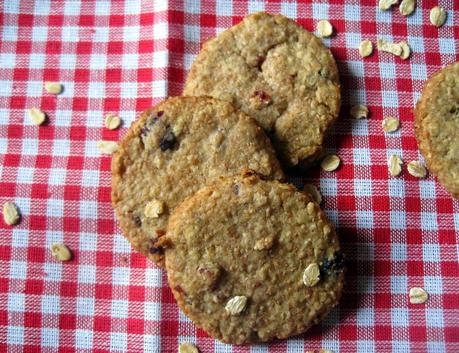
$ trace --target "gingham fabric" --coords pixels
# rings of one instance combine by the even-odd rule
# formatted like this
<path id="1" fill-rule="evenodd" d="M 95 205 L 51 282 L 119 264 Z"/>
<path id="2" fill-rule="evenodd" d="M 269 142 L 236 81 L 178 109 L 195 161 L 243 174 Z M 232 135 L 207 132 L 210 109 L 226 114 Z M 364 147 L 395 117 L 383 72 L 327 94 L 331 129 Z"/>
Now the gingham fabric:
<path id="1" fill-rule="evenodd" d="M 154 1 L 4 0 L 0 5 L 0 202 L 15 201 L 23 215 L 19 225 L 12 227 L 0 220 L 0 352 L 176 352 L 180 342 L 195 342 L 202 352 L 297 352 L 326 349 L 336 352 L 459 352 L 459 202 L 453 200 L 431 175 L 421 180 L 408 175 L 405 165 L 401 177 L 389 177 L 387 159 L 392 154 L 399 154 L 405 162 L 420 159 L 413 131 L 413 109 L 426 78 L 441 67 L 459 59 L 459 1 L 439 0 L 448 13 L 446 24 L 439 30 L 429 23 L 429 11 L 438 1 L 419 1 L 415 14 L 405 19 L 396 7 L 386 12 L 378 11 L 377 0 L 319 1 L 310 3 L 243 1 Z M 217 342 L 198 329 L 178 310 L 163 271 L 134 251 L 120 233 L 110 202 L 110 156 L 101 156 L 96 147 L 97 140 L 119 140 L 139 112 L 167 96 L 181 94 L 186 73 L 204 41 L 241 20 L 246 14 L 261 10 L 288 15 L 311 32 L 319 19 L 329 19 L 337 34 L 324 41 L 336 56 L 341 74 L 343 99 L 342 114 L 326 146 L 342 158 L 342 167 L 336 172 L 325 173 L 316 168 L 292 180 L 300 187 L 305 181 L 319 186 L 324 198 L 324 207 L 337 228 L 348 260 L 347 282 L 341 305 L 332 311 L 325 321 L 302 336 L 265 345 L 233 346 Z M 393 41 L 407 40 L 414 53 L 406 61 L 387 53 L 376 53 L 363 60 L 356 49 L 363 38 L 375 43 L 378 37 Z M 74 260 L 60 264 L 51 255 L 49 245 L 62 241 L 74 251 Z M 409 304 L 408 291 L 412 287 L 424 287 L 430 296 L 426 304 Z M 48 123 L 39 127 L 31 124 L 26 110 L 37 106 L 47 113 Z M 380 123 L 386 115 L 401 119 L 401 130 L 392 134 L 384 134 Z M 347 114 L 351 105 L 366 104 L 372 113 L 368 119 L 354 120 Z M 121 130 L 108 131 L 103 124 L 105 114 L 114 112 L 124 120 Z M 65 91 L 56 97 L 44 91 L 43 81 L 61 81 Z"/>

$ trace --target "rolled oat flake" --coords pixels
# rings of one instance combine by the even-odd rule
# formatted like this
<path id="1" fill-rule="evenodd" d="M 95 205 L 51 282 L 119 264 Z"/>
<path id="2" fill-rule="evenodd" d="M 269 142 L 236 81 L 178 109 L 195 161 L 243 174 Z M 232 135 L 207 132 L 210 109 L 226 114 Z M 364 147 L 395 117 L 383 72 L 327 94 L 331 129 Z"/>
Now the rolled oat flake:
<path id="1" fill-rule="evenodd" d="M 185 343 L 181 343 L 179 347 L 179 353 L 199 353 L 199 351 L 197 347 L 194 344 L 186 342 Z"/>
<path id="2" fill-rule="evenodd" d="M 445 10 L 442 7 L 436 6 L 430 10 L 430 22 L 437 27 L 441 27 L 445 23 L 447 14 Z"/>
<path id="3" fill-rule="evenodd" d="M 339 157 L 337 155 L 333 154 L 331 155 L 329 155 L 324 158 L 321 163 L 321 168 L 326 171 L 330 172 L 336 170 L 339 166 L 341 161 Z"/>
<path id="4" fill-rule="evenodd" d="M 427 174 L 427 171 L 423 164 L 422 164 L 418 161 L 411 161 L 410 163 L 409 161 L 407 168 L 409 173 L 413 176 L 419 178 L 425 178 Z"/>
<path id="5" fill-rule="evenodd" d="M 71 260 L 72 256 L 72 254 L 69 248 L 64 244 L 56 243 L 58 244 L 53 244 L 51 247 L 51 252 L 52 254 L 57 260 L 62 261 L 67 261 Z"/>
<path id="6" fill-rule="evenodd" d="M 382 123 L 382 127 L 384 131 L 384 132 L 389 133 L 397 131 L 399 128 L 399 124 L 400 124 L 398 119 L 391 117 L 387 117 L 383 119 Z"/>
<path id="7" fill-rule="evenodd" d="M 332 35 L 333 33 L 333 28 L 330 22 L 326 20 L 322 20 L 317 23 L 317 32 L 320 37 L 328 37 Z"/>
<path id="8" fill-rule="evenodd" d="M 399 9 L 400 13 L 404 16 L 408 16 L 414 12 L 416 5 L 416 0 L 402 0 L 402 1 L 400 4 Z"/>
<path id="9" fill-rule="evenodd" d="M 20 214 L 18 209 L 16 205 L 14 203 L 10 202 L 6 202 L 3 206 L 3 215 L 5 223 L 9 225 L 14 225 L 18 223 L 20 218 Z"/>
<path id="10" fill-rule="evenodd" d="M 243 296 L 235 296 L 228 301 L 225 307 L 226 312 L 230 314 L 231 315 L 237 315 L 241 313 L 245 308 L 247 303 L 247 297 Z"/>
<path id="11" fill-rule="evenodd" d="M 425 303 L 428 299 L 428 293 L 422 288 L 418 287 L 414 287 L 410 289 L 409 293 L 410 303 L 413 304 L 421 304 Z"/>
<path id="12" fill-rule="evenodd" d="M 389 171 L 392 177 L 393 176 L 397 176 L 401 174 L 402 170 L 401 165 L 402 167 L 403 162 L 401 158 L 397 155 L 391 155 L 390 159 L 389 160 Z"/>
<path id="13" fill-rule="evenodd" d="M 61 83 L 55 82 L 46 81 L 45 84 L 45 90 L 49 93 L 57 95 L 61 93 L 62 93 L 63 87 Z"/>
<path id="14" fill-rule="evenodd" d="M 363 40 L 360 44 L 359 49 L 359 54 L 363 57 L 367 57 L 371 55 L 373 51 L 373 45 L 371 41 L 367 40 Z"/>

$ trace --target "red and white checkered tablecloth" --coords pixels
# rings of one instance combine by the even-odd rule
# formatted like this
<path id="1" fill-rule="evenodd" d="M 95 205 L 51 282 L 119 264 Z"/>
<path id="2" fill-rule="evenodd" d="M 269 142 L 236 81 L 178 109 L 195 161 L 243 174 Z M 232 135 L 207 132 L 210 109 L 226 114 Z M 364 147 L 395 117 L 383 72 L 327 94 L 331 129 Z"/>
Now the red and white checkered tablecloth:
<path id="1" fill-rule="evenodd" d="M 405 167 L 401 177 L 389 177 L 386 159 L 395 152 L 406 161 L 421 159 L 413 133 L 413 107 L 428 76 L 443 66 L 459 59 L 459 0 L 419 0 L 415 14 L 405 19 L 396 8 L 386 12 L 378 11 L 377 0 L 319 1 L 300 3 L 285 1 L 260 1 L 128 0 L 124 1 L 48 0 L 3 0 L 0 6 L 0 203 L 13 200 L 23 213 L 21 223 L 13 228 L 0 220 L 0 352 L 176 352 L 180 341 L 196 342 L 202 352 L 300 352 L 322 348 L 340 352 L 459 352 L 459 202 L 452 199 L 431 175 L 422 180 L 409 176 Z M 167 96 L 181 94 L 185 76 L 202 42 L 241 20 L 247 13 L 263 10 L 288 15 L 311 32 L 319 19 L 329 19 L 337 34 L 324 41 L 336 56 L 341 74 L 343 101 L 341 117 L 328 141 L 328 149 L 340 155 L 344 165 L 334 174 L 313 169 L 294 183 L 311 182 L 320 187 L 328 215 L 337 226 L 349 263 L 345 292 L 340 306 L 322 323 L 299 337 L 266 345 L 232 346 L 217 342 L 195 327 L 179 310 L 167 285 L 165 273 L 133 250 L 119 232 L 110 203 L 110 156 L 100 156 L 96 146 L 98 140 L 118 140 L 139 112 Z M 406 62 L 390 54 L 377 52 L 363 60 L 356 50 L 362 39 L 407 40 L 413 52 Z M 60 264 L 51 257 L 49 245 L 62 241 L 74 251 L 74 260 Z M 447 23 L 439 30 L 429 23 L 429 10 L 438 3 L 448 10 Z M 431 297 L 425 305 L 411 305 L 407 297 L 410 287 L 424 287 Z M 48 122 L 40 128 L 30 123 L 26 110 L 37 106 L 48 114 Z M 401 118 L 401 131 L 384 135 L 380 124 L 385 115 Z M 367 120 L 355 120 L 349 117 L 349 107 L 358 103 L 367 104 L 372 114 Z M 106 113 L 117 113 L 125 122 L 120 130 L 108 131 L 103 124 Z M 58 81 L 64 85 L 64 92 L 56 97 L 45 92 L 43 81 Z"/>

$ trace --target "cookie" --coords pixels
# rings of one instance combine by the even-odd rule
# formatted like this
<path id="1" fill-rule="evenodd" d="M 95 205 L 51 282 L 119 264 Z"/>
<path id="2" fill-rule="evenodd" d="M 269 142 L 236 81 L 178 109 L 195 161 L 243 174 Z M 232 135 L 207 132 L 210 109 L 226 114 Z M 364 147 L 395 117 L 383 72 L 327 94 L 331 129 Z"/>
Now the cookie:
<path id="1" fill-rule="evenodd" d="M 342 291 L 344 276 L 344 262 L 338 239 L 333 227 L 320 207 L 305 194 L 296 190 L 294 186 L 274 181 L 263 180 L 255 175 L 248 173 L 242 176 L 224 178 L 212 185 L 203 188 L 177 208 L 170 219 L 167 235 L 161 241 L 165 248 L 165 262 L 170 286 L 179 306 L 193 322 L 214 337 L 227 343 L 239 344 L 268 341 L 277 338 L 284 338 L 304 332 L 312 325 L 320 321 L 338 302 Z"/>
<path id="2" fill-rule="evenodd" d="M 154 261 L 161 262 L 163 255 L 163 250 L 155 245 L 158 239 L 165 234 L 170 213 L 186 198 L 205 185 L 221 176 L 237 174 L 244 168 L 251 168 L 268 177 L 278 179 L 283 178 L 283 174 L 269 140 L 255 120 L 236 110 L 231 104 L 208 97 L 177 97 L 168 99 L 142 113 L 140 117 L 130 128 L 120 143 L 119 148 L 112 159 L 112 201 L 123 232 L 134 248 Z"/>
<path id="3" fill-rule="evenodd" d="M 422 94 L 416 106 L 415 113 L 415 130 L 416 136 L 420 150 L 424 157 L 428 168 L 430 172 L 437 176 L 439 181 L 454 198 L 459 198 L 459 61 L 442 69 L 429 78 L 425 84 Z"/>
<path id="4" fill-rule="evenodd" d="M 185 95 L 208 95 L 228 101 L 257 120 L 271 137 L 278 155 L 287 167 L 306 166 L 321 156 L 323 149 L 324 138 L 338 115 L 340 104 L 340 87 L 337 66 L 331 53 L 318 38 L 284 16 L 264 13 L 257 13 L 248 16 L 240 23 L 206 42 L 193 64 L 187 78 L 184 90 Z"/>

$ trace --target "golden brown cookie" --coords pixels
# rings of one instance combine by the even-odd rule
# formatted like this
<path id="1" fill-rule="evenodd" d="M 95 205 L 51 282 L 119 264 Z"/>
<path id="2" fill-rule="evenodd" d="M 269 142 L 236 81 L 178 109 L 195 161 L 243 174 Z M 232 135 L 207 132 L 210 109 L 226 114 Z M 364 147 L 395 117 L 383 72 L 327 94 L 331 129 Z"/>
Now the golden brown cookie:
<path id="1" fill-rule="evenodd" d="M 254 119 L 236 110 L 231 104 L 208 97 L 178 97 L 168 99 L 142 113 L 140 117 L 128 130 L 112 160 L 112 202 L 124 234 L 135 249 L 157 262 L 162 260 L 163 250 L 155 244 L 165 232 L 170 213 L 187 197 L 218 177 L 236 174 L 245 168 L 251 168 L 268 177 L 278 179 L 283 178 L 283 174 L 269 140 Z"/>
<path id="2" fill-rule="evenodd" d="M 456 198 L 459 198 L 459 61 L 442 69 L 429 78 L 425 84 L 421 97 L 416 105 L 415 114 L 415 130 L 419 148 L 425 159 L 429 170 L 438 177 L 439 182 Z"/>
<path id="3" fill-rule="evenodd" d="M 202 189 L 182 203 L 171 216 L 167 235 L 161 239 L 165 247 L 166 267 L 169 283 L 179 306 L 193 322 L 214 337 L 228 343 L 240 344 L 284 338 L 304 332 L 312 325 L 320 321 L 339 301 L 344 281 L 344 262 L 335 230 L 320 207 L 305 194 L 296 190 L 294 186 L 276 181 L 262 180 L 251 172 L 241 176 L 223 178 L 216 183 Z"/>
<path id="4" fill-rule="evenodd" d="M 275 148 L 279 156 L 287 166 L 308 165 L 322 154 L 324 138 L 338 115 L 340 104 L 340 87 L 337 66 L 331 53 L 318 38 L 284 16 L 264 13 L 257 13 L 248 16 L 239 24 L 221 33 L 217 37 L 206 42 L 193 64 L 186 81 L 184 95 L 208 95 L 230 102 L 257 120 L 271 137 Z"/>

